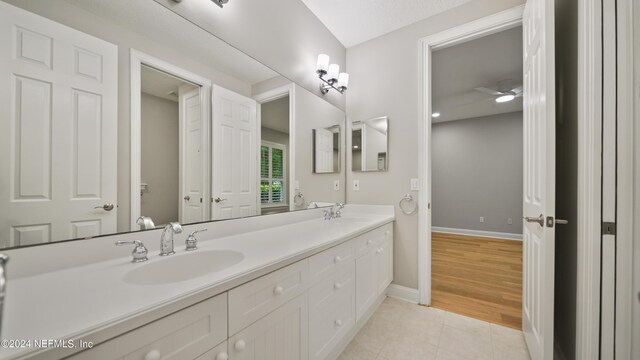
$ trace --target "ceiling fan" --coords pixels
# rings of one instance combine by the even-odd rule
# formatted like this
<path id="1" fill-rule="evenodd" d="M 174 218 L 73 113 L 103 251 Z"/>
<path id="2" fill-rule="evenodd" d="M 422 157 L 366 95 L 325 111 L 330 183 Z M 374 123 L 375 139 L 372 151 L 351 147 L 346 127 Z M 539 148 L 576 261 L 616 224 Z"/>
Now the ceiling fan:
<path id="1" fill-rule="evenodd" d="M 474 88 L 474 90 L 480 92 L 494 96 L 496 102 L 501 103 L 508 102 L 513 100 L 517 97 L 521 97 L 523 93 L 521 85 L 512 88 L 509 84 L 511 80 L 507 80 L 499 83 L 497 89 L 490 88 L 486 87 L 480 87 Z"/>

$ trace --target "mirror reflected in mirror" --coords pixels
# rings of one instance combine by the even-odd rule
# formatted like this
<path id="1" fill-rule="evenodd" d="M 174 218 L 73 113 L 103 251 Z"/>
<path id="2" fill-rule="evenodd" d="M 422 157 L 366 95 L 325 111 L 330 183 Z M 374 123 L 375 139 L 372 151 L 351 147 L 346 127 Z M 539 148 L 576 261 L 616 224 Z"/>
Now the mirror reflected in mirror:
<path id="1" fill-rule="evenodd" d="M 352 171 L 364 172 L 388 171 L 388 116 L 381 117 L 352 123 L 352 141 L 351 145 L 352 159 Z"/>
<path id="2" fill-rule="evenodd" d="M 340 125 L 339 124 L 328 127 L 313 129 L 313 150 L 314 172 L 318 174 L 327 173 L 335 173 L 340 172 L 340 159 L 341 155 L 340 142 Z"/>
<path id="3" fill-rule="evenodd" d="M 344 183 L 345 173 L 340 151 L 345 120 L 344 112 L 158 3 L 154 1 L 49 0 L 43 1 L 1 0 L 0 10 L 13 13 L 11 24 L 1 27 L 8 42 L 0 57 L 1 87 L 9 90 L 0 95 L 0 125 L 6 130 L 0 134 L 0 163 L 7 170 L 0 173 L 0 248 L 10 248 L 156 228 L 175 221 L 184 224 L 270 214 L 345 201 Z M 311 129 L 324 129 L 332 134 L 323 168 L 335 176 L 313 173 Z M 305 120 L 296 125 L 296 118 Z"/>

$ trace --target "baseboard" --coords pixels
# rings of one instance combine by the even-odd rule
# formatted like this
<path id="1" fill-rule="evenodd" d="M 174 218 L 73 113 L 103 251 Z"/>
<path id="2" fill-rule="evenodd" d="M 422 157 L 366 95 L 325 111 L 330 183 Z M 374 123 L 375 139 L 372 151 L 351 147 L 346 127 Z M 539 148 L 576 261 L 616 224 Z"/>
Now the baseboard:
<path id="1" fill-rule="evenodd" d="M 522 234 L 495 232 L 477 230 L 463 229 L 440 227 L 435 227 L 434 225 L 431 229 L 432 232 L 439 232 L 444 233 L 465 235 L 474 236 L 493 238 L 508 240 L 522 241 Z"/>
<path id="2" fill-rule="evenodd" d="M 406 301 L 412 303 L 417 304 L 419 301 L 419 293 L 417 289 L 402 286 L 394 284 L 390 284 L 387 288 L 386 294 L 390 297 Z"/>

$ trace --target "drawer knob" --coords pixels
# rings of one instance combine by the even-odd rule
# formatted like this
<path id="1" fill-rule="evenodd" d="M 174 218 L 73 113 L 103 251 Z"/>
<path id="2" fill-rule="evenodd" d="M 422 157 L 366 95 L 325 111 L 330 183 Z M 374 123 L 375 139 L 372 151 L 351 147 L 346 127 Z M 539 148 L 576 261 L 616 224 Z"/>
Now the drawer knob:
<path id="1" fill-rule="evenodd" d="M 334 285 L 334 289 L 338 290 L 342 288 L 343 285 L 339 283 L 335 283 Z"/>
<path id="2" fill-rule="evenodd" d="M 368 240 L 367 240 L 366 244 L 369 245 L 370 245 L 374 242 L 370 239 Z"/>
<path id="3" fill-rule="evenodd" d="M 159 360 L 161 359 L 161 355 L 159 350 L 155 350 L 155 349 L 150 351 L 144 356 L 144 360 Z"/>
<path id="4" fill-rule="evenodd" d="M 282 286 L 276 286 L 273 291 L 273 292 L 275 295 L 279 295 L 283 293 L 284 290 Z"/>
<path id="5" fill-rule="evenodd" d="M 342 259 L 339 255 L 335 257 L 334 260 L 335 263 L 338 263 L 342 261 Z"/>
<path id="6" fill-rule="evenodd" d="M 339 320 L 335 320 L 335 325 L 339 327 L 340 326 L 342 326 L 342 321 L 338 319 Z"/>
<path id="7" fill-rule="evenodd" d="M 246 345 L 245 341 L 243 340 L 238 340 L 235 344 L 234 346 L 237 351 L 241 351 L 245 349 Z"/>
<path id="8" fill-rule="evenodd" d="M 220 353 L 216 356 L 216 360 L 228 360 L 228 358 L 229 358 L 227 353 L 226 352 L 222 352 Z"/>

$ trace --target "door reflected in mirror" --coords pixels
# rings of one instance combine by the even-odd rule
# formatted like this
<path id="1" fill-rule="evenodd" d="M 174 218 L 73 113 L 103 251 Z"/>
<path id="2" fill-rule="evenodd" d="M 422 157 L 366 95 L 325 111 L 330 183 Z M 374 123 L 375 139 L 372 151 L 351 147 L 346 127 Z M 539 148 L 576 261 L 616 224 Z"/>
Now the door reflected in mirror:
<path id="1" fill-rule="evenodd" d="M 340 172 L 340 125 L 335 125 L 330 127 L 313 129 L 313 149 L 314 173 L 335 173 Z"/>
<path id="2" fill-rule="evenodd" d="M 364 172 L 388 171 L 388 116 L 361 121 L 353 122 L 352 127 L 352 171 Z"/>

